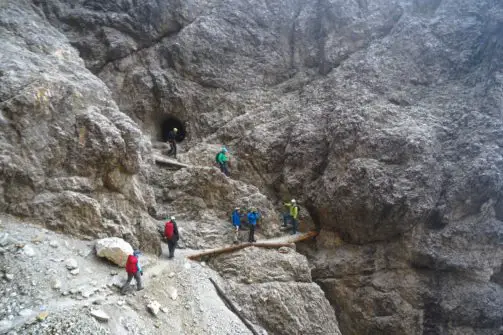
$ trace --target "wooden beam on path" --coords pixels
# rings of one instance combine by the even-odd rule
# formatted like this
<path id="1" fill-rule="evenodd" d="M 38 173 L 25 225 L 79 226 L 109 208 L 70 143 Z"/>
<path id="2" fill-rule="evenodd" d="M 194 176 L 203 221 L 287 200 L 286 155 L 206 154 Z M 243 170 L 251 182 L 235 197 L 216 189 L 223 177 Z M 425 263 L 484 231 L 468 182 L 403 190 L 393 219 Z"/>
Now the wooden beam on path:
<path id="1" fill-rule="evenodd" d="M 300 242 L 314 237 L 318 235 L 318 232 L 313 231 L 306 233 L 287 237 L 287 238 L 275 240 L 274 239 L 269 242 L 266 239 L 264 242 L 250 243 L 249 242 L 225 247 L 207 250 L 187 257 L 192 260 L 196 260 L 206 256 L 215 256 L 223 253 L 227 253 L 242 249 L 248 247 L 254 246 L 255 247 L 270 248 L 274 248 L 287 247 L 294 248 L 294 243 Z"/>
<path id="2" fill-rule="evenodd" d="M 169 165 L 181 168 L 186 168 L 190 167 L 190 165 L 178 162 L 178 161 L 168 158 L 162 155 L 155 154 L 154 153 L 153 158 L 156 163 Z"/>
<path id="3" fill-rule="evenodd" d="M 226 303 L 234 314 L 238 316 L 248 329 L 255 335 L 259 335 L 257 331 L 256 331 L 251 323 L 244 317 L 240 311 L 235 305 L 227 296 L 224 292 L 219 286 L 213 279 L 214 278 L 209 278 L 209 279 L 212 283 L 221 299 Z"/>

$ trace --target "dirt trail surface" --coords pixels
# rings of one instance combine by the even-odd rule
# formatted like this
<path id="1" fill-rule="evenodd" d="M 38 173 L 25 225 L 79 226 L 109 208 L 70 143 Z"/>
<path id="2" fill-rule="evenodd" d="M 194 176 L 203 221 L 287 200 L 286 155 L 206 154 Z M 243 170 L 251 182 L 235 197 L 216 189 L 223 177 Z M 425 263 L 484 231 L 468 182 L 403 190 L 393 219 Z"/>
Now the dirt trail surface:
<path id="1" fill-rule="evenodd" d="M 143 277 L 145 289 L 138 292 L 132 289 L 127 295 L 120 295 L 119 289 L 126 277 L 124 270 L 96 256 L 94 250 L 94 241 L 84 241 L 50 231 L 38 226 L 21 223 L 14 218 L 2 216 L 0 226 L 0 334 L 195 334 L 252 334 L 218 297 L 209 277 L 221 282 L 220 277 L 203 263 L 188 261 L 185 256 L 196 252 L 192 250 L 178 250 L 174 260 L 167 260 L 167 249 L 160 258 L 144 255 L 139 258 L 145 273 Z M 148 309 L 149 303 L 156 315 Z"/>

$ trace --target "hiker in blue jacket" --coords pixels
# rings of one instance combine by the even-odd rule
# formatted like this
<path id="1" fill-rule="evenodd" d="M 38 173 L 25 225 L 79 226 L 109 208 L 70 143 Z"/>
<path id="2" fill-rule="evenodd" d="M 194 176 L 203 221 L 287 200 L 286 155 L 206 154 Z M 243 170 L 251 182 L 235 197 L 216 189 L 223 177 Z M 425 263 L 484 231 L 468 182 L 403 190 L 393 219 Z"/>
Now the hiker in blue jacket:
<path id="1" fill-rule="evenodd" d="M 244 216 L 240 213 L 240 209 L 241 208 L 237 207 L 233 210 L 231 217 L 232 219 L 232 223 L 235 228 L 235 234 L 234 241 L 236 242 L 238 241 L 238 237 L 239 231 L 241 224 L 241 217 Z"/>
<path id="2" fill-rule="evenodd" d="M 250 212 L 248 213 L 247 217 L 250 228 L 249 237 L 248 242 L 252 243 L 256 241 L 254 237 L 255 230 L 257 223 L 258 219 L 260 219 L 260 216 L 256 208 L 252 208 Z"/>

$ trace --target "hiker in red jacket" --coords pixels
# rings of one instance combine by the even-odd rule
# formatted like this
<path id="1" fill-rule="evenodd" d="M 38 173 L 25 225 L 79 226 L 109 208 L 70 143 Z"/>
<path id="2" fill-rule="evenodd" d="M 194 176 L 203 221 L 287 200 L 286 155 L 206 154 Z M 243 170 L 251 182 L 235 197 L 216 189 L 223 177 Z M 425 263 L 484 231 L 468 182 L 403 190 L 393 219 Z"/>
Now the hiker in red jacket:
<path id="1" fill-rule="evenodd" d="M 121 289 L 121 293 L 124 294 L 128 288 L 131 281 L 134 276 L 137 286 L 137 291 L 143 290 L 143 286 L 142 284 L 141 277 L 143 274 L 138 258 L 139 258 L 140 252 L 139 250 L 135 250 L 133 255 L 129 255 L 126 264 L 126 271 L 128 275 L 128 279 Z"/>
<path id="2" fill-rule="evenodd" d="M 169 221 L 166 222 L 165 225 L 164 235 L 166 239 L 168 244 L 169 254 L 168 258 L 171 259 L 174 257 L 175 248 L 178 240 L 179 240 L 179 234 L 176 222 L 175 223 L 175 218 L 176 217 L 172 216 Z"/>

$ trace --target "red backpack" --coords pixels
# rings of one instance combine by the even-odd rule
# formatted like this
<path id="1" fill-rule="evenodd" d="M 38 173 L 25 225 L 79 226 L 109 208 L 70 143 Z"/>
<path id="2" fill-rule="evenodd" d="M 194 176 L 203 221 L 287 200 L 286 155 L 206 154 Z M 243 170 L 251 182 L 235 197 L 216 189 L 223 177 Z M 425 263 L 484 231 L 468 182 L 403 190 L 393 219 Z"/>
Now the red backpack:
<path id="1" fill-rule="evenodd" d="M 137 265 L 138 261 L 137 257 L 133 256 L 134 255 L 129 255 L 127 261 L 126 265 L 126 269 L 127 273 L 130 273 L 135 274 L 138 270 L 138 269 Z"/>
<path id="2" fill-rule="evenodd" d="M 166 221 L 165 227 L 164 234 L 167 239 L 171 240 L 174 234 L 174 225 L 172 221 L 171 220 L 167 222 Z"/>

